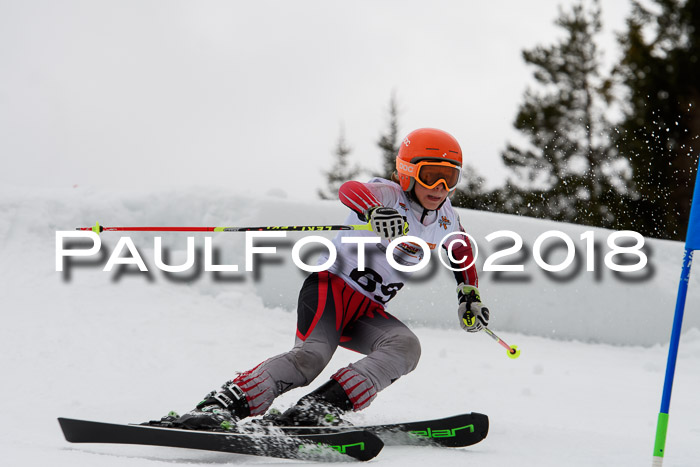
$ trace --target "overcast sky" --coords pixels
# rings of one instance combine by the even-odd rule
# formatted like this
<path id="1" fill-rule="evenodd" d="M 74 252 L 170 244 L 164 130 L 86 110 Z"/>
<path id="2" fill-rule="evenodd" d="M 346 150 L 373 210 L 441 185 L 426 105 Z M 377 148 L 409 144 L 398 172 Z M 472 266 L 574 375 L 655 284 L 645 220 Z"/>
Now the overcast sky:
<path id="1" fill-rule="evenodd" d="M 418 127 L 438 127 L 450 132 L 460 141 L 466 159 L 494 186 L 506 177 L 499 154 L 513 134 L 512 122 L 532 72 L 522 61 L 521 49 L 554 42 L 558 33 L 553 23 L 562 0 L 440 1 L 198 1 L 0 0 L 0 184 L 55 188 L 99 186 L 125 193 L 141 187 L 205 186 L 228 187 L 233 192 L 266 193 L 280 188 L 291 198 L 312 199 L 325 182 L 320 171 L 329 167 L 342 123 L 354 162 L 378 170 L 381 156 L 375 142 L 387 127 L 389 97 L 395 91 L 399 104 L 402 135 Z M 629 8 L 628 0 L 602 0 L 606 59 L 615 59 L 613 31 L 621 31 Z"/>

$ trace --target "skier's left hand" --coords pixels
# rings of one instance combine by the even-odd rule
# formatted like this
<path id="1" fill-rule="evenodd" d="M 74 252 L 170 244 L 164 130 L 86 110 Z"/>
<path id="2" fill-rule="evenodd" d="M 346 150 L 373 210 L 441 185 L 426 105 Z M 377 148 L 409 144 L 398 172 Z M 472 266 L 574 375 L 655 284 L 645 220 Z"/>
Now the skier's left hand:
<path id="1" fill-rule="evenodd" d="M 461 327 L 468 332 L 478 332 L 487 327 L 490 315 L 489 309 L 482 304 L 479 292 L 476 287 L 461 283 L 457 289 L 459 301 L 458 312 Z"/>

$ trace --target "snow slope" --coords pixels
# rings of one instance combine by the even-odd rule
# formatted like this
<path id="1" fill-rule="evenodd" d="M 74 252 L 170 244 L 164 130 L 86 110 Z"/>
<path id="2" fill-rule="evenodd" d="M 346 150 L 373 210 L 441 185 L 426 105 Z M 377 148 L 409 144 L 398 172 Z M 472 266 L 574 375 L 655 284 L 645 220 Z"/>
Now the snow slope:
<path id="1" fill-rule="evenodd" d="M 291 244 L 301 233 L 276 243 L 280 254 L 258 265 L 259 273 L 215 274 L 198 270 L 168 275 L 154 268 L 152 234 L 130 235 L 151 271 L 102 272 L 106 258 L 55 272 L 55 232 L 100 222 L 106 225 L 240 225 L 337 223 L 346 213 L 338 202 L 291 202 L 280 191 L 256 198 L 207 189 L 125 195 L 78 189 L 46 192 L 0 189 L 0 276 L 1 292 L 0 362 L 4 423 L 0 431 L 0 449 L 4 465 L 62 465 L 273 464 L 298 462 L 159 448 L 66 444 L 54 419 L 61 416 L 119 422 L 139 421 L 160 416 L 170 410 L 184 411 L 239 370 L 244 370 L 293 345 L 295 319 L 293 309 L 304 275 L 290 263 Z M 422 341 L 423 353 L 418 369 L 386 390 L 367 411 L 351 415 L 358 423 L 444 416 L 465 410 L 488 413 L 492 426 L 488 439 L 474 447 L 454 450 L 389 446 L 373 463 L 379 465 L 579 466 L 600 465 L 631 467 L 650 463 L 682 250 L 681 243 L 646 240 L 650 262 L 636 282 L 613 274 L 599 263 L 596 272 L 585 272 L 585 245 L 578 235 L 592 229 L 604 255 L 609 231 L 461 210 L 462 221 L 487 255 L 496 250 L 483 237 L 504 228 L 519 233 L 524 240 L 523 274 L 481 273 L 481 290 L 493 313 L 492 328 L 507 341 L 522 348 L 522 358 L 513 361 L 486 335 L 468 335 L 456 326 L 453 278 L 440 264 L 406 287 L 390 305 L 391 312 L 410 323 Z M 700 460 L 700 403 L 696 389 L 700 384 L 700 281 L 696 272 L 691 281 L 670 419 L 665 466 L 696 466 Z M 531 248 L 539 234 L 552 229 L 564 231 L 574 240 L 581 263 L 558 275 L 545 275 L 532 260 Z M 213 234 L 219 263 L 243 265 L 241 234 Z M 185 234 L 162 234 L 172 265 L 185 261 Z M 320 380 L 358 356 L 340 349 Z M 305 393 L 299 388 L 279 398 L 276 405 L 283 408 Z M 113 249 L 119 235 L 107 232 L 101 236 L 106 251 Z M 198 248 L 203 246 L 203 235 L 195 235 Z M 557 263 L 558 249 L 549 261 Z"/>

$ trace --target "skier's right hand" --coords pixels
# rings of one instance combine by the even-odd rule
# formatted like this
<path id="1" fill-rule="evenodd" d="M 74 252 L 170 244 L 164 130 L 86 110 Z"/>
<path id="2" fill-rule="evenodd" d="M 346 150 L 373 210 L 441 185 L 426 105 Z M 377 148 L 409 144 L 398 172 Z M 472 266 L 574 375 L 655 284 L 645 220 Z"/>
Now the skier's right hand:
<path id="1" fill-rule="evenodd" d="M 478 332 L 487 327 L 490 315 L 489 309 L 482 304 L 479 292 L 477 288 L 464 283 L 457 287 L 459 301 L 458 312 L 461 327 L 468 332 Z"/>
<path id="2" fill-rule="evenodd" d="M 368 210 L 367 217 L 373 230 L 377 235 L 390 241 L 408 233 L 408 224 L 403 216 L 400 215 L 398 211 L 389 207 L 378 206 Z"/>

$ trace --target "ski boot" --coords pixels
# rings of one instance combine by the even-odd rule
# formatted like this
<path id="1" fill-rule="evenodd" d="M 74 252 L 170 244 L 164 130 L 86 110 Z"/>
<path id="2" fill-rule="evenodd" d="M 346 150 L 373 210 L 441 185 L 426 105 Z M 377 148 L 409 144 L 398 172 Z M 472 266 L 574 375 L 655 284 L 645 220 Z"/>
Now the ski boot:
<path id="1" fill-rule="evenodd" d="M 230 381 L 223 385 L 219 391 L 212 391 L 192 410 L 174 420 L 173 424 L 181 428 L 196 430 L 231 430 L 235 428 L 238 421 L 250 415 L 250 409 L 244 392 L 234 383 Z"/>
<path id="2" fill-rule="evenodd" d="M 331 379 L 314 391 L 303 397 L 293 406 L 283 413 L 273 410 L 263 417 L 263 423 L 279 426 L 328 426 L 351 425 L 340 417 L 345 413 L 352 409 L 353 405 L 342 386 L 336 381 Z"/>

